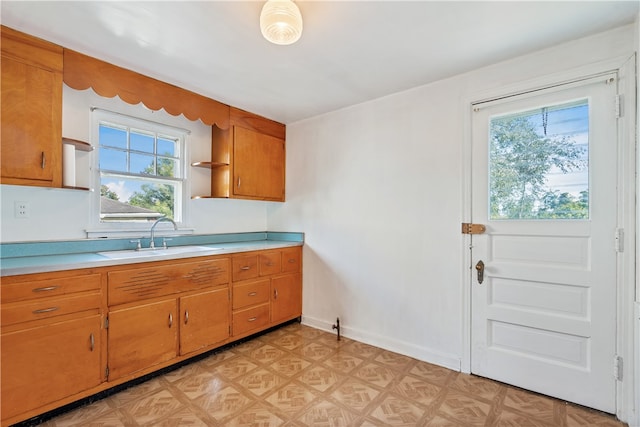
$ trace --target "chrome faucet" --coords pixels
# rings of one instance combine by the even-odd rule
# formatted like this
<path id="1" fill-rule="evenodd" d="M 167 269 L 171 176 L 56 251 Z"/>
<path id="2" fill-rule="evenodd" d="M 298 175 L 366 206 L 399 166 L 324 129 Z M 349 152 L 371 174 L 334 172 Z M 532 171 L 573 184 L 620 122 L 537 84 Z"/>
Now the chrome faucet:
<path id="1" fill-rule="evenodd" d="M 151 227 L 150 232 L 150 244 L 149 248 L 151 249 L 155 249 L 154 236 L 155 238 L 155 227 L 161 222 L 170 222 L 174 225 L 174 230 L 178 231 L 178 227 L 176 223 L 171 219 L 167 217 L 159 217 L 154 223 Z"/>

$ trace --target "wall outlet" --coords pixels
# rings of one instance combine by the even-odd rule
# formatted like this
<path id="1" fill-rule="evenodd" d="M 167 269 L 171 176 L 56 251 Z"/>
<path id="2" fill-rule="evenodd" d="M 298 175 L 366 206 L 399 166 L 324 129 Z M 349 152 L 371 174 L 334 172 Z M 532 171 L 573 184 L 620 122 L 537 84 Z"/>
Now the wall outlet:
<path id="1" fill-rule="evenodd" d="M 15 217 L 15 218 L 19 218 L 23 219 L 25 218 L 29 218 L 30 211 L 30 207 L 28 202 L 24 201 L 14 201 Z"/>

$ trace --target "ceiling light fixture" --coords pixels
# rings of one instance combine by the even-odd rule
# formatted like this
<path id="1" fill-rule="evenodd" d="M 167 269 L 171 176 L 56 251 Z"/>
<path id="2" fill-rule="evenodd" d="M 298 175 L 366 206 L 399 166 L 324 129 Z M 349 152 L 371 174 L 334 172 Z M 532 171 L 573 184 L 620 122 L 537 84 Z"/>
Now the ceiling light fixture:
<path id="1" fill-rule="evenodd" d="M 269 41 L 275 44 L 284 45 L 294 44 L 301 36 L 303 27 L 302 18 L 300 11 L 296 4 L 289 0 L 268 0 L 263 7 L 260 16 L 260 26 L 263 36 Z"/>

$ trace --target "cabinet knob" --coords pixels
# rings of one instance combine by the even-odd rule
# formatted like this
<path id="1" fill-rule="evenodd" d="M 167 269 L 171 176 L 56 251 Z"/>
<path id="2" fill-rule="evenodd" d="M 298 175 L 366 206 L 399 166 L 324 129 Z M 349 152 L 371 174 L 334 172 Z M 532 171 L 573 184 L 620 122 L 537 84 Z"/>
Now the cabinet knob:
<path id="1" fill-rule="evenodd" d="M 240 270 L 246 271 L 251 269 L 251 267 L 249 266 L 244 266 L 240 268 L 242 269 Z"/>
<path id="2" fill-rule="evenodd" d="M 173 318 L 172 313 L 169 313 L 169 320 L 168 324 L 169 328 L 171 328 L 173 324 Z"/>
<path id="3" fill-rule="evenodd" d="M 277 289 L 274 289 L 274 299 L 277 299 L 278 295 L 278 293 Z"/>
<path id="4" fill-rule="evenodd" d="M 90 336 L 90 351 L 92 351 L 93 353 L 95 346 L 95 338 L 93 333 L 91 333 Z"/>
<path id="5" fill-rule="evenodd" d="M 41 168 L 44 169 L 45 169 L 46 165 L 46 156 L 45 152 L 42 152 L 41 155 Z"/>
<path id="6" fill-rule="evenodd" d="M 253 322 L 257 320 L 257 317 L 252 317 L 248 319 L 248 322 Z"/>
<path id="7" fill-rule="evenodd" d="M 252 292 L 248 293 L 248 296 L 256 296 L 257 294 L 257 292 Z"/>
<path id="8" fill-rule="evenodd" d="M 185 310 L 185 317 L 184 324 L 186 325 L 188 322 L 189 318 L 189 314 L 188 310 Z"/>

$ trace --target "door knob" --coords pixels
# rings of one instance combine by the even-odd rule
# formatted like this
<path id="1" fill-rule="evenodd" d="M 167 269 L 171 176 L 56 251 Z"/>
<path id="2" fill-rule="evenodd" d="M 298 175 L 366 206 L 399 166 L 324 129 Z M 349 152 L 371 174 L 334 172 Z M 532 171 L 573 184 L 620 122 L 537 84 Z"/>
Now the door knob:
<path id="1" fill-rule="evenodd" d="M 477 271 L 477 280 L 479 284 L 482 284 L 484 277 L 484 268 L 485 268 L 484 264 L 482 260 L 481 260 L 476 264 L 475 268 Z"/>

